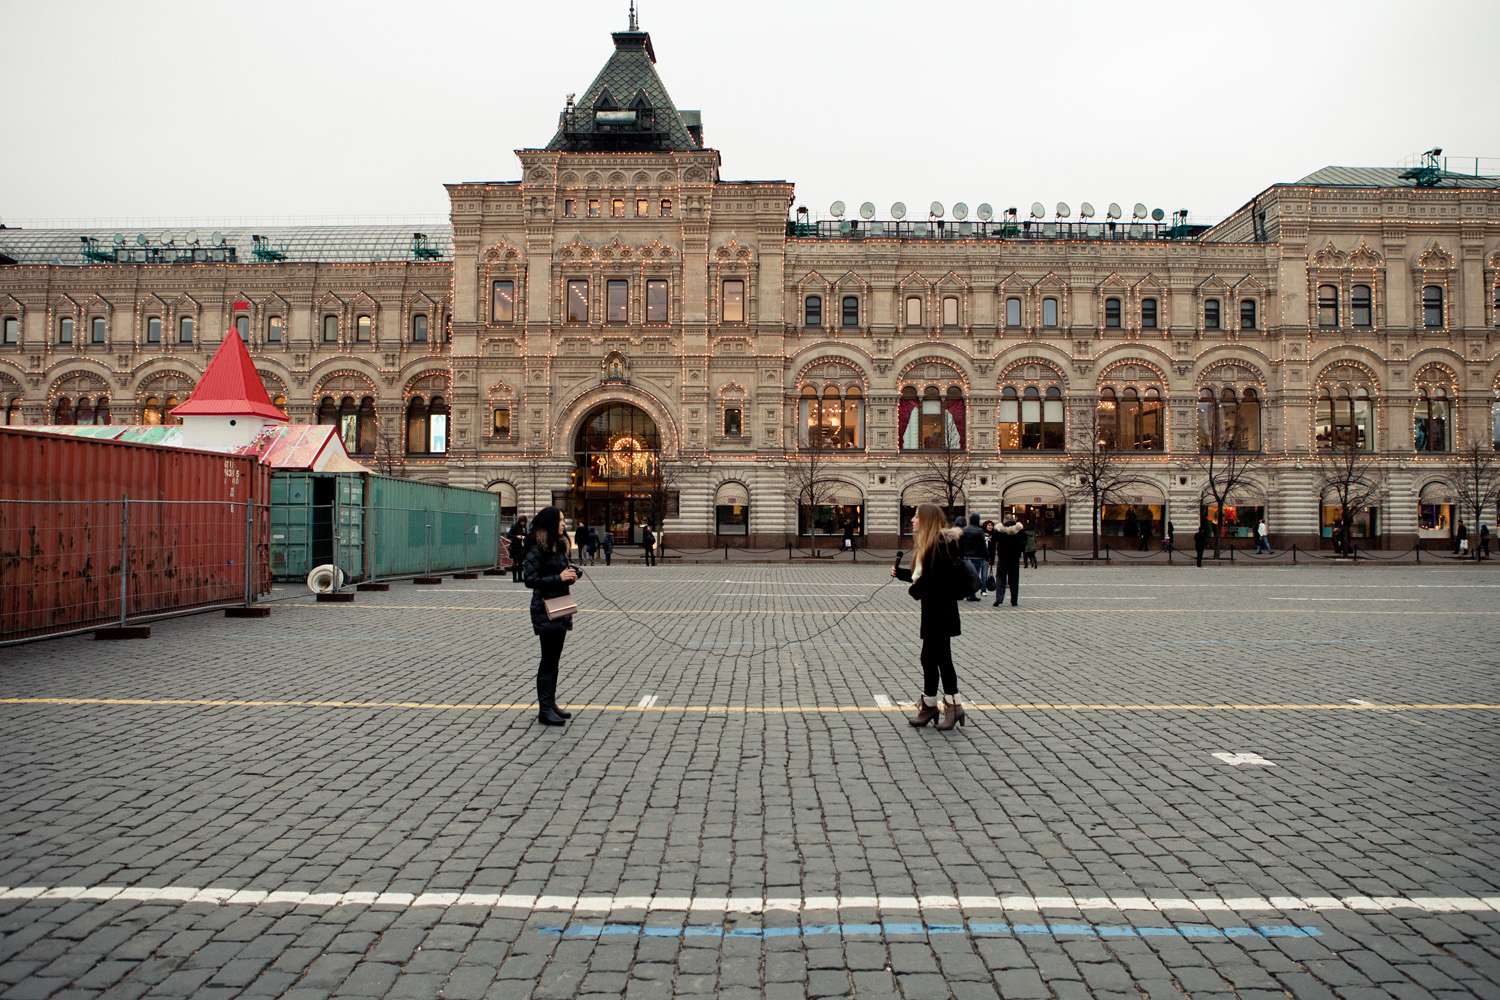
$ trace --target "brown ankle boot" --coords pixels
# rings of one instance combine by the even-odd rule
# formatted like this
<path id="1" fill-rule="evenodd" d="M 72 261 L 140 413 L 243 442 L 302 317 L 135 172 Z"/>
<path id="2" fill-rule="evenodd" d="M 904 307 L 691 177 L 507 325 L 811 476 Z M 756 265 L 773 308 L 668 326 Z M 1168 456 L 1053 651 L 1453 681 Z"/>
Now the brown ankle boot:
<path id="1" fill-rule="evenodd" d="M 956 698 L 945 698 L 943 704 L 943 720 L 935 725 L 938 731 L 947 731 L 952 729 L 957 725 L 966 725 L 964 708 L 958 703 Z"/>
<path id="2" fill-rule="evenodd" d="M 917 714 L 909 719 L 910 726 L 919 727 L 925 726 L 939 717 L 940 709 L 936 698 L 931 698 L 931 704 L 926 696 L 919 697 Z"/>

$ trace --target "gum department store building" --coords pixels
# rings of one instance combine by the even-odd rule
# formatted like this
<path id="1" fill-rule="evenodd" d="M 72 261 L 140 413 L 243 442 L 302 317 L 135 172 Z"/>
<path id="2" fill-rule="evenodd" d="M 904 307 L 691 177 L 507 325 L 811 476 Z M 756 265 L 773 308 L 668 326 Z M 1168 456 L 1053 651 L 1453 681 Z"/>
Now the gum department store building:
<path id="1" fill-rule="evenodd" d="M 350 451 L 381 472 L 494 490 L 523 514 L 551 502 L 623 539 L 651 514 L 649 494 L 671 485 L 666 531 L 677 547 L 780 544 L 816 527 L 838 534 L 847 520 L 872 544 L 895 544 L 912 504 L 935 497 L 930 468 L 957 453 L 969 462 L 960 504 L 989 518 L 1013 510 L 1051 545 L 1088 538 L 1091 507 L 1065 498 L 1060 470 L 1069 449 L 1096 433 L 1143 481 L 1125 503 L 1104 510 L 1106 537 L 1147 520 L 1158 541 L 1166 521 L 1191 534 L 1202 512 L 1244 536 L 1263 514 L 1279 543 L 1317 544 L 1333 523 L 1318 473 L 1317 451 L 1337 441 L 1365 450 L 1384 487 L 1355 520 L 1355 534 L 1388 546 L 1448 538 L 1457 515 L 1440 480 L 1464 442 L 1500 436 L 1500 178 L 1333 167 L 1264 190 L 1209 229 L 1141 220 L 1023 221 L 1010 211 L 979 221 L 870 219 L 806 222 L 788 182 L 722 180 L 719 153 L 705 145 L 699 113 L 676 108 L 657 74 L 650 36 L 633 28 L 613 35 L 614 53 L 544 147 L 519 150 L 520 180 L 450 184 L 451 226 L 420 234 L 394 227 L 316 227 L 200 232 L 0 229 L 0 413 L 7 424 L 170 422 L 228 329 L 238 329 L 273 397 L 294 422 L 338 423 Z M 1201 454 L 1218 440 L 1258 454 L 1258 471 L 1221 512 L 1205 496 Z M 811 511 L 790 496 L 811 462 L 827 474 Z"/>

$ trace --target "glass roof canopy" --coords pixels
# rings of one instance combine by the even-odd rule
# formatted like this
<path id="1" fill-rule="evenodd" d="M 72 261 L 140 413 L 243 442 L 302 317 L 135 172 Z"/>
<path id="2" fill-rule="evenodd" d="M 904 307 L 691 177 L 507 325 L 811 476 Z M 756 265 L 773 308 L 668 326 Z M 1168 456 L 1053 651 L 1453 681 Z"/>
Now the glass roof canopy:
<path id="1" fill-rule="evenodd" d="M 0 229 L 0 253 L 20 264 L 76 266 L 95 263 L 104 266 L 132 263 L 165 264 L 194 262 L 196 251 L 235 250 L 215 256 L 239 264 L 258 264 L 253 236 L 264 237 L 263 248 L 284 255 L 284 262 L 354 263 L 428 261 L 452 262 L 452 226 L 380 226 L 294 226 L 238 227 L 215 230 L 204 227 L 132 230 L 96 229 Z M 85 238 L 97 240 L 97 250 L 112 257 L 109 261 L 85 260 Z M 414 253 L 416 232 L 426 236 L 424 254 Z M 130 251 L 129 255 L 117 255 L 115 251 Z M 200 262 L 209 255 L 197 256 Z"/>

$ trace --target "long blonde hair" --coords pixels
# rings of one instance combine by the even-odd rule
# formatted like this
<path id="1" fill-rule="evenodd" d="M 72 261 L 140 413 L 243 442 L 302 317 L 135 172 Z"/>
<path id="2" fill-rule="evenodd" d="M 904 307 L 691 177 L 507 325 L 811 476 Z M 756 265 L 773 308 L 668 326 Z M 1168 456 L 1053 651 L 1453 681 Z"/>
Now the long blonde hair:
<path id="1" fill-rule="evenodd" d="M 913 567 L 912 576 L 913 580 L 920 579 L 926 561 L 940 543 L 954 543 L 961 534 L 958 530 L 949 526 L 946 515 L 939 506 L 929 503 L 923 503 L 917 507 L 914 534 Z"/>

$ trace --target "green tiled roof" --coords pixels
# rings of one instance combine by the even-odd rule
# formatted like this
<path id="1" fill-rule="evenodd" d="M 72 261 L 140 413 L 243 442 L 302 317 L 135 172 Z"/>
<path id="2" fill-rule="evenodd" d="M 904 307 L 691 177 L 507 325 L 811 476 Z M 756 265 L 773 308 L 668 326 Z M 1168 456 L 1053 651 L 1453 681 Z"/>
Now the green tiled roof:
<path id="1" fill-rule="evenodd" d="M 575 103 L 574 121 L 570 128 L 560 127 L 546 148 L 552 150 L 575 148 L 564 132 L 593 132 L 595 107 L 601 96 L 607 89 L 616 109 L 629 110 L 639 93 L 643 92 L 655 112 L 657 127 L 666 134 L 665 144 L 656 148 L 678 151 L 695 150 L 702 147 L 690 131 L 682 113 L 678 111 L 654 67 L 655 59 L 648 32 L 627 31 L 614 33 L 615 50 L 586 92 Z"/>
<path id="2" fill-rule="evenodd" d="M 1399 175 L 1404 172 L 1403 168 L 1327 166 L 1295 182 L 1299 186 L 1345 186 L 1379 188 L 1384 187 L 1413 187 L 1413 182 L 1408 179 L 1401 179 Z M 1480 188 L 1487 189 L 1500 187 L 1500 179 L 1488 177 L 1450 173 L 1439 173 L 1438 187 Z"/>

